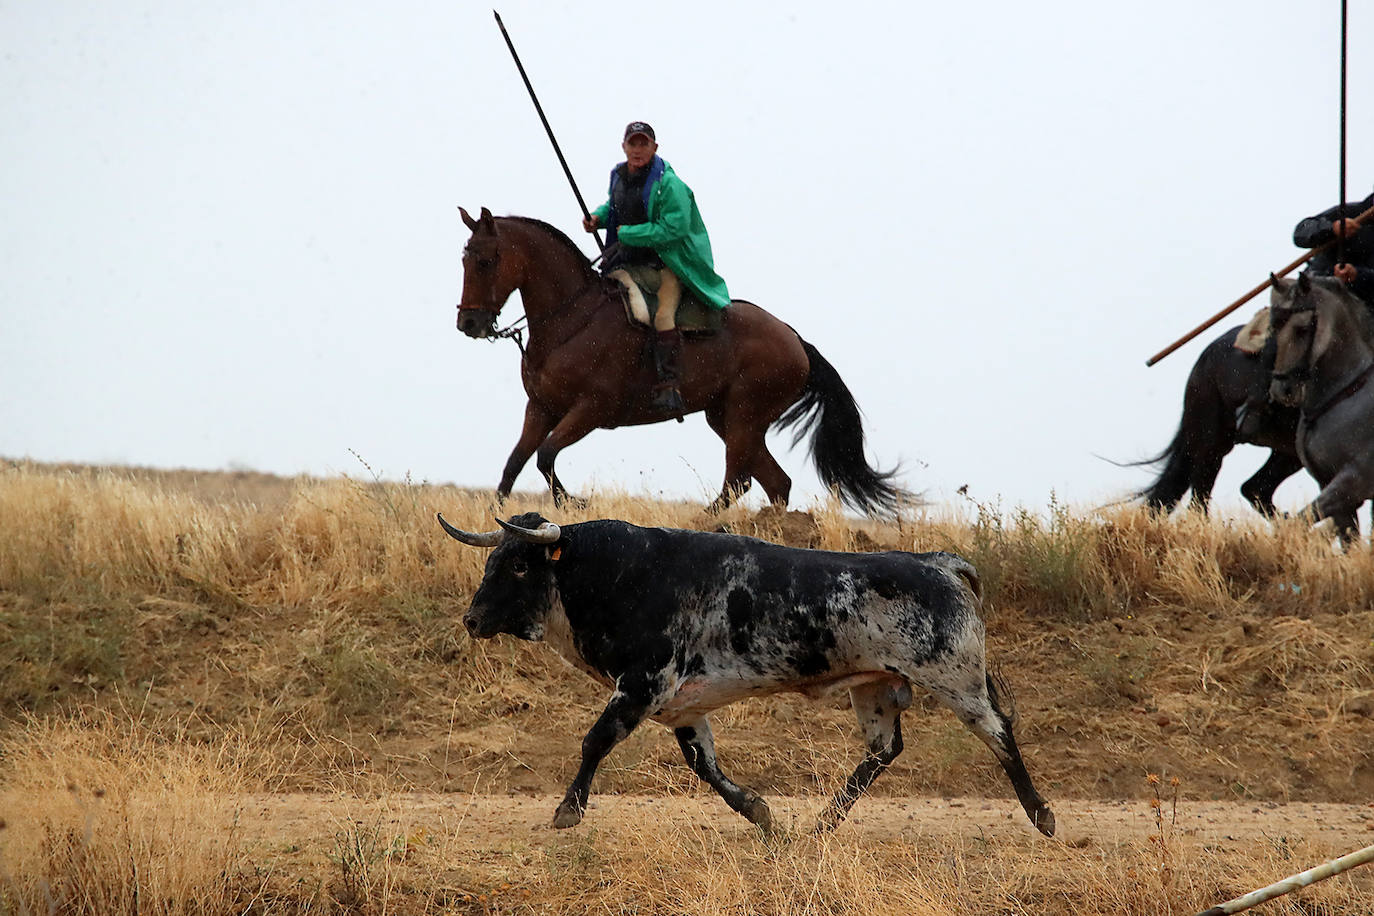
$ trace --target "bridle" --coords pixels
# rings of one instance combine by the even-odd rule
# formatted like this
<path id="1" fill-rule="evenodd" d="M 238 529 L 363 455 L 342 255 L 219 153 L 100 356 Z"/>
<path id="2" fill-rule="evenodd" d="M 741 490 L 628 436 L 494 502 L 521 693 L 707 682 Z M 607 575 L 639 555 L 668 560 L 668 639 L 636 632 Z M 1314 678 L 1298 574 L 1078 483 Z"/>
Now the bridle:
<path id="1" fill-rule="evenodd" d="M 496 302 L 494 296 L 491 302 L 479 304 L 469 304 L 460 301 L 457 307 L 460 318 L 464 312 L 480 312 L 489 316 L 488 326 L 490 329 L 484 337 L 491 343 L 503 339 L 513 339 L 523 356 L 525 349 L 523 345 L 523 330 L 528 321 L 523 315 L 503 329 L 495 327 L 504 302 Z M 478 258 L 478 265 L 494 270 L 499 260 L 499 249 L 490 256 L 487 264 L 482 264 L 483 258 Z M 466 246 L 463 254 L 469 253 Z"/>
<path id="2" fill-rule="evenodd" d="M 1282 322 L 1275 325 L 1274 333 L 1294 315 L 1303 312 L 1314 312 L 1314 319 L 1308 334 L 1306 349 L 1301 363 L 1288 370 L 1271 373 L 1271 379 L 1281 383 L 1303 384 L 1311 380 L 1313 373 L 1313 349 L 1317 335 L 1316 330 L 1316 306 L 1306 296 L 1291 307 L 1284 307 L 1281 311 L 1286 313 Z M 1374 373 L 1374 362 L 1371 362 L 1343 387 L 1312 408 L 1304 405 L 1301 412 L 1304 423 L 1310 431 L 1318 419 L 1337 404 L 1361 390 Z"/>
<path id="3" fill-rule="evenodd" d="M 1314 312 L 1313 325 L 1309 332 L 1305 351 L 1301 363 L 1287 370 L 1271 372 L 1271 377 L 1275 382 L 1300 384 L 1309 381 L 1313 375 L 1312 352 L 1316 336 L 1316 306 L 1309 300 L 1296 301 L 1293 305 L 1275 309 L 1275 312 L 1283 312 L 1283 322 L 1275 322 L 1273 333 L 1277 334 L 1282 326 L 1286 324 L 1294 315 L 1306 312 Z"/>
<path id="4" fill-rule="evenodd" d="M 457 308 L 460 314 L 464 312 L 482 312 L 490 315 L 490 330 L 484 337 L 490 342 L 505 339 L 513 339 L 524 358 L 523 332 L 528 324 L 528 315 L 522 315 L 504 329 L 496 329 L 496 323 L 504 303 L 497 303 L 493 299 L 492 303 L 471 305 L 460 302 Z M 585 283 L 558 303 L 553 310 L 556 314 L 580 298 L 603 278 L 593 270 Z M 576 331 L 580 331 L 591 319 L 590 313 Z M 499 256 L 499 251 L 492 259 L 490 267 L 494 268 Z M 595 264 L 599 257 L 590 263 Z"/>

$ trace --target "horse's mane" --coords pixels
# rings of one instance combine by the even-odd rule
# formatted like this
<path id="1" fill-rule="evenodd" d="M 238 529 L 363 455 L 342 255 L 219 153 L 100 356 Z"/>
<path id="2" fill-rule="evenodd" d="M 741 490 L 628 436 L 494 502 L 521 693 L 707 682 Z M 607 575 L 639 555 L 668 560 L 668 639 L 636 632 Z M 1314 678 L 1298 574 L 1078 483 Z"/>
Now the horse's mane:
<path id="1" fill-rule="evenodd" d="M 590 269 L 591 262 L 576 243 L 564 232 L 545 221 L 530 217 L 511 215 L 507 215 L 504 219 L 527 224 L 545 231 L 577 257 L 578 262 L 581 266 Z"/>
<path id="2" fill-rule="evenodd" d="M 1374 315 L 1367 304 L 1350 290 L 1346 284 L 1335 276 L 1305 272 L 1312 289 L 1306 295 L 1311 296 L 1313 291 L 1321 291 L 1334 298 L 1356 324 L 1367 343 L 1374 347 Z M 1296 279 L 1282 278 L 1288 282 L 1279 288 L 1287 302 L 1278 308 L 1291 308 L 1296 301 Z"/>

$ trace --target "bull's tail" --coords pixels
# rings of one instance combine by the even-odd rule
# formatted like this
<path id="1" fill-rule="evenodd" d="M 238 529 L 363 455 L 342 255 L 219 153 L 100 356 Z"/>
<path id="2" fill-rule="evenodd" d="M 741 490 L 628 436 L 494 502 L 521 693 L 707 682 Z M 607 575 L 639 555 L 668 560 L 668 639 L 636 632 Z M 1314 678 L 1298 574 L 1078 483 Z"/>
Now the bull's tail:
<path id="1" fill-rule="evenodd" d="M 818 475 L 825 486 L 837 492 L 844 503 L 873 517 L 894 517 L 903 504 L 916 502 L 915 496 L 893 483 L 898 469 L 878 470 L 868 463 L 864 454 L 865 438 L 860 411 L 851 393 L 833 366 L 809 342 L 801 341 L 811 366 L 806 385 L 797 401 L 773 423 L 776 428 L 795 426 L 794 446 L 811 433 L 810 450 Z"/>
<path id="2" fill-rule="evenodd" d="M 957 554 L 945 554 L 950 560 L 950 567 L 952 571 L 962 578 L 971 592 L 973 597 L 975 606 L 981 615 L 983 592 L 981 581 L 976 569 L 972 564 Z"/>
<path id="3" fill-rule="evenodd" d="M 1000 670 L 995 669 L 985 672 L 986 684 L 989 700 L 994 710 L 1003 721 L 1008 728 L 1013 727 L 1018 718 L 1014 695 Z"/>

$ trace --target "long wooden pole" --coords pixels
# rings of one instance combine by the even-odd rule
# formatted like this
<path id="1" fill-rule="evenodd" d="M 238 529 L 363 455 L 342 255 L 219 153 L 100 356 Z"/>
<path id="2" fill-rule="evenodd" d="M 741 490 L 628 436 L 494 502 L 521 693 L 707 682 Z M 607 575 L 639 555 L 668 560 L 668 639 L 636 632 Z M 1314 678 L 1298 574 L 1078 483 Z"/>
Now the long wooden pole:
<path id="1" fill-rule="evenodd" d="M 539 117 L 585 218 L 590 218 L 590 212 L 583 198 L 524 68 L 498 12 L 493 10 L 496 21 Z M 599 232 L 593 232 L 598 249 L 605 252 L 605 246 Z"/>
<path id="2" fill-rule="evenodd" d="M 1244 304 L 1271 286 L 1275 278 L 1283 277 L 1335 243 L 1334 240 L 1310 250 L 1289 264 L 1272 274 L 1270 278 L 1261 283 L 1182 337 L 1177 340 L 1147 360 L 1145 366 L 1152 366 Z M 1351 222 L 1362 222 L 1367 218 L 1374 217 L 1374 206 L 1351 220 Z"/>
<path id="3" fill-rule="evenodd" d="M 1351 868 L 1374 861 L 1374 844 L 1308 870 L 1296 874 L 1270 885 L 1203 911 L 1197 916 L 1229 916 L 1314 883 L 1334 876 Z"/>
<path id="4" fill-rule="evenodd" d="M 1146 367 L 1152 366 L 1244 304 L 1271 286 L 1275 278 L 1286 276 L 1290 272 L 1308 261 L 1326 246 L 1322 248 L 1312 249 L 1275 273 L 1262 283 L 1253 288 L 1188 333 L 1146 360 Z"/>

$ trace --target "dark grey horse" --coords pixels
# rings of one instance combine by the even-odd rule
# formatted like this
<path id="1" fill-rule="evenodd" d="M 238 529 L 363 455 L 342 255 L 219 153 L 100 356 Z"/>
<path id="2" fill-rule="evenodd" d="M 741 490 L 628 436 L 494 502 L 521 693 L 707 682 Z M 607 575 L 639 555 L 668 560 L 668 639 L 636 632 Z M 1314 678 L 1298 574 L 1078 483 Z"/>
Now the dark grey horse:
<path id="1" fill-rule="evenodd" d="M 1374 497 L 1374 383 L 1374 349 L 1370 343 L 1371 319 L 1369 308 L 1338 279 L 1301 274 L 1296 280 L 1278 280 L 1271 306 L 1271 324 L 1278 347 L 1270 392 L 1275 401 L 1301 409 L 1296 438 L 1298 457 L 1322 489 L 1303 514 L 1313 522 L 1331 518 L 1345 545 L 1358 537 L 1356 513 L 1364 501 Z"/>
<path id="2" fill-rule="evenodd" d="M 1274 494 L 1280 484 L 1302 468 L 1295 445 L 1298 410 L 1272 405 L 1252 435 L 1239 437 L 1235 415 L 1251 390 L 1259 390 L 1267 384 L 1260 358 L 1233 347 L 1240 327 L 1234 327 L 1216 339 L 1202 351 L 1189 375 L 1184 392 L 1182 417 L 1174 438 L 1160 454 L 1133 464 L 1159 467 L 1155 482 L 1134 494 L 1152 508 L 1169 513 L 1191 489 L 1191 505 L 1206 512 L 1223 459 L 1242 441 L 1273 450 L 1264 465 L 1241 485 L 1241 493 L 1256 510 L 1266 515 L 1275 515 Z"/>

